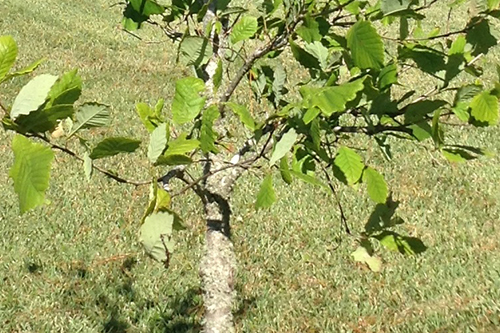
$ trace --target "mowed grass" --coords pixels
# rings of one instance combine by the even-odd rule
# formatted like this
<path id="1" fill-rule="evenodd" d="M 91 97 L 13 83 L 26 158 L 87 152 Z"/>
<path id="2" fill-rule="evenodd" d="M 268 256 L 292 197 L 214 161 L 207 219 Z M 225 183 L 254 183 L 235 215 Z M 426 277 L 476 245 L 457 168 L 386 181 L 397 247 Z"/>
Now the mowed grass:
<path id="1" fill-rule="evenodd" d="M 238 302 L 235 309 L 238 332 L 498 332 L 500 325 L 500 157 L 485 158 L 465 164 L 449 164 L 428 146 L 394 142 L 394 162 L 384 161 L 371 143 L 364 147 L 371 164 L 383 172 L 399 205 L 396 214 L 406 222 L 397 228 L 397 232 L 421 238 L 429 250 L 412 258 L 377 249 L 384 262 L 383 272 L 374 273 L 353 262 L 350 254 L 357 244 L 341 231 L 336 203 L 329 194 L 296 182 L 288 188 L 275 178 L 279 202 L 269 210 L 256 212 L 253 206 L 260 179 L 251 173 L 243 177 L 237 186 L 233 203 L 233 238 L 238 257 Z M 198 266 L 203 247 L 203 222 L 198 200 L 190 194 L 174 203 L 190 228 L 177 235 L 178 247 L 168 270 L 146 257 L 137 241 L 138 223 L 148 196 L 148 188 L 120 185 L 96 173 L 90 184 L 86 181 L 80 164 L 60 153 L 56 156 L 47 205 L 21 217 L 8 171 L 14 160 L 9 146 L 13 135 L 0 131 L 0 235 L 0 324 L 4 332 L 199 332 L 203 313 Z M 140 32 L 147 44 L 119 30 L 120 10 L 108 1 L 8 0 L 0 3 L 0 34 L 12 34 L 20 46 L 20 66 L 43 56 L 48 59 L 37 72 L 61 73 L 76 67 L 84 79 L 84 100 L 95 100 L 112 105 L 113 124 L 105 133 L 146 138 L 146 133 L 137 122 L 133 105 L 140 100 L 153 103 L 161 96 L 170 104 L 175 80 L 188 72 L 175 64 L 174 48 L 152 29 Z M 362 231 L 374 206 L 362 188 L 342 188 L 341 200 L 354 233 Z M 462 144 L 484 147 L 500 154 L 499 128 L 472 130 L 465 127 L 452 127 L 450 135 Z M 149 179 L 143 148 L 139 154 L 107 160 L 105 165 L 132 179 Z M 3 103 L 11 104 L 15 92 L 25 83 L 26 78 L 1 89 L 0 96 Z M 93 141 L 102 138 L 102 130 L 91 133 Z"/>

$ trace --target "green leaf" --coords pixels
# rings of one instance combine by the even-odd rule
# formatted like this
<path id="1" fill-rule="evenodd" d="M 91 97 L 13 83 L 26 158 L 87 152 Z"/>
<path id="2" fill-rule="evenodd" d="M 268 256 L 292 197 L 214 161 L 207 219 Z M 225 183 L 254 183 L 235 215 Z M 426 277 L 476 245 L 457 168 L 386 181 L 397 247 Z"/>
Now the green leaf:
<path id="1" fill-rule="evenodd" d="M 214 74 L 213 81 L 216 91 L 218 90 L 222 82 L 223 71 L 223 67 L 222 60 L 219 59 L 216 70 Z"/>
<path id="2" fill-rule="evenodd" d="M 307 183 L 312 185 L 321 187 L 326 189 L 329 190 L 329 187 L 318 179 L 313 175 L 311 174 L 307 174 L 300 172 L 296 170 L 290 170 L 290 173 L 295 177 Z"/>
<path id="3" fill-rule="evenodd" d="M 454 114 L 462 121 L 465 122 L 469 122 L 470 116 L 469 107 L 469 103 L 467 102 L 462 102 L 458 101 L 451 109 Z"/>
<path id="4" fill-rule="evenodd" d="M 200 141 L 193 139 L 186 139 L 187 135 L 186 133 L 181 133 L 178 138 L 168 143 L 168 147 L 164 155 L 182 155 L 186 153 L 189 153 L 201 146 L 200 145 Z"/>
<path id="5" fill-rule="evenodd" d="M 93 162 L 91 158 L 90 157 L 88 152 L 85 152 L 83 156 L 83 162 L 84 172 L 86 177 L 89 182 L 90 180 L 92 175 L 93 167 Z"/>
<path id="6" fill-rule="evenodd" d="M 0 82 L 2 82 L 12 67 L 15 62 L 17 55 L 18 51 L 17 46 L 12 36 L 0 36 Z"/>
<path id="7" fill-rule="evenodd" d="M 317 58 L 310 53 L 301 48 L 301 47 L 290 39 L 290 42 L 289 40 L 291 50 L 294 57 L 303 67 L 310 69 L 314 69 L 319 68 L 321 67 L 319 62 Z"/>
<path id="8" fill-rule="evenodd" d="M 267 208 L 271 207 L 276 200 L 276 197 L 272 181 L 272 175 L 268 174 L 264 179 L 260 187 L 259 191 L 257 195 L 257 199 L 255 204 L 255 208 L 257 209 L 262 208 Z"/>
<path id="9" fill-rule="evenodd" d="M 282 157 L 280 161 L 280 173 L 282 177 L 282 178 L 287 184 L 291 184 L 293 180 L 290 170 L 288 166 L 287 158 L 286 157 Z"/>
<path id="10" fill-rule="evenodd" d="M 21 69 L 14 72 L 9 73 L 2 79 L 0 79 L 0 83 L 4 82 L 14 77 L 25 75 L 30 73 L 34 71 L 44 60 L 45 59 L 40 59 L 35 61 L 29 65 Z"/>
<path id="11" fill-rule="evenodd" d="M 438 109 L 434 114 L 432 124 L 431 134 L 434 141 L 436 147 L 438 148 L 442 147 L 442 146 L 444 142 L 444 132 L 439 123 L 439 119 L 442 112 Z"/>
<path id="12" fill-rule="evenodd" d="M 155 163 L 160 155 L 162 154 L 167 144 L 167 124 L 162 122 L 150 135 L 150 141 L 148 147 L 147 157 L 151 163 Z"/>
<path id="13" fill-rule="evenodd" d="M 296 33 L 305 41 L 308 43 L 313 43 L 311 42 L 319 41 L 322 39 L 322 35 L 320 33 L 319 24 L 310 14 L 306 15 L 302 24 L 300 27 L 296 29 Z"/>
<path id="14" fill-rule="evenodd" d="M 231 43 L 235 44 L 240 41 L 248 39 L 254 36 L 258 29 L 258 23 L 257 18 L 250 16 L 244 16 L 235 24 L 232 30 L 230 35 Z"/>
<path id="15" fill-rule="evenodd" d="M 47 104 L 48 108 L 53 105 L 64 104 L 72 104 L 79 99 L 81 93 L 82 87 L 82 82 L 80 77 L 77 73 L 76 68 L 74 70 L 67 72 L 60 77 L 54 84 L 51 88 L 47 96 L 49 100 Z"/>
<path id="16" fill-rule="evenodd" d="M 259 7 L 259 11 L 264 11 L 267 16 L 270 16 L 282 5 L 283 1 L 284 0 L 263 0 L 261 6 Z"/>
<path id="17" fill-rule="evenodd" d="M 156 166 L 161 165 L 183 165 L 190 164 L 193 162 L 191 158 L 189 156 L 176 154 L 165 154 L 159 157 L 154 165 Z"/>
<path id="18" fill-rule="evenodd" d="M 47 131 L 52 131 L 56 128 L 58 124 L 58 120 L 67 118 L 72 116 L 74 112 L 73 104 L 67 105 L 63 104 L 61 105 L 57 105 L 32 112 L 27 115 L 22 115 L 17 118 L 16 122 L 24 131 L 28 132 L 39 133 Z"/>
<path id="19" fill-rule="evenodd" d="M 328 66 L 329 51 L 328 50 L 321 42 L 317 41 L 314 42 L 309 44 L 306 44 L 305 49 L 305 50 L 316 58 L 322 70 L 326 70 Z"/>
<path id="20" fill-rule="evenodd" d="M 321 138 L 321 132 L 320 123 L 318 118 L 315 118 L 311 123 L 309 129 L 309 134 L 312 140 L 313 146 L 316 152 L 320 150 Z"/>
<path id="21" fill-rule="evenodd" d="M 408 37 L 409 33 L 409 21 L 408 17 L 401 15 L 403 16 L 400 16 L 399 40 L 404 40 Z"/>
<path id="22" fill-rule="evenodd" d="M 344 175 L 349 185 L 351 185 L 359 181 L 363 172 L 365 166 L 360 156 L 356 152 L 351 149 L 344 146 L 340 147 L 335 158 L 334 163 L 340 170 Z"/>
<path id="23" fill-rule="evenodd" d="M 415 3 L 415 0 L 382 0 L 381 3 L 380 8 L 384 15 L 393 15 L 398 13 L 399 12 L 403 12 L 407 10 L 410 6 L 411 4 Z"/>
<path id="24" fill-rule="evenodd" d="M 196 118 L 204 106 L 206 99 L 199 94 L 205 90 L 204 82 L 200 78 L 188 77 L 178 80 L 176 83 L 176 87 L 174 99 L 172 105 L 173 121 L 178 124 L 183 124 L 193 120 Z"/>
<path id="25" fill-rule="evenodd" d="M 500 4 L 500 0 L 487 0 L 488 8 L 489 11 L 493 10 L 498 9 L 498 8 Z"/>
<path id="26" fill-rule="evenodd" d="M 287 76 L 286 72 L 281 64 L 278 63 L 274 68 L 273 77 L 272 87 L 272 91 L 274 94 L 275 99 L 274 102 L 276 106 L 278 106 L 282 98 L 282 97 Z"/>
<path id="27" fill-rule="evenodd" d="M 367 190 L 369 195 L 371 199 L 377 203 L 381 203 L 382 204 L 386 203 L 387 198 L 388 194 L 388 188 L 383 176 L 378 172 L 374 169 L 367 167 L 363 172 L 363 182 L 367 184 Z"/>
<path id="28" fill-rule="evenodd" d="M 302 120 L 306 125 L 308 124 L 315 119 L 319 115 L 321 111 L 316 107 L 311 107 L 313 108 L 309 108 L 304 115 Z"/>
<path id="29" fill-rule="evenodd" d="M 389 87 L 394 84 L 397 84 L 397 74 L 398 76 L 397 68 L 396 64 L 391 64 L 387 66 L 386 66 L 380 71 L 378 79 L 378 85 L 379 89 L 383 90 Z"/>
<path id="30" fill-rule="evenodd" d="M 37 76 L 28 82 L 21 90 L 15 99 L 10 114 L 11 119 L 14 120 L 21 115 L 27 115 L 36 110 L 45 103 L 48 94 L 52 86 L 56 81 L 58 77 L 44 73 L 43 75 Z"/>
<path id="31" fill-rule="evenodd" d="M 13 140 L 12 147 L 14 154 L 14 164 L 10 170 L 9 175 L 14 180 L 14 191 L 18 194 L 21 214 L 44 203 L 45 199 L 45 192 L 48 187 L 49 183 L 51 163 L 54 157 L 54 154 L 51 149 L 42 145 L 37 143 L 33 143 L 28 139 L 21 135 L 16 135 Z"/>
<path id="32" fill-rule="evenodd" d="M 174 249 L 174 243 L 171 238 L 172 238 L 174 220 L 175 216 L 169 212 L 156 212 L 158 213 L 153 213 L 146 218 L 143 225 L 140 227 L 139 240 L 144 247 L 147 253 L 156 260 L 160 262 L 164 262 L 168 260 L 170 254 Z"/>
<path id="33" fill-rule="evenodd" d="M 163 98 L 160 98 L 155 105 L 154 112 L 154 116 L 155 116 L 159 119 L 164 106 L 164 102 L 165 102 Z"/>
<path id="34" fill-rule="evenodd" d="M 246 107 L 246 106 L 238 104 L 231 102 L 227 102 L 226 105 L 230 107 L 233 112 L 237 115 L 242 123 L 248 128 L 253 131 L 254 131 L 256 127 L 255 122 L 253 118 L 250 113 Z"/>
<path id="35" fill-rule="evenodd" d="M 158 184 L 156 180 L 157 179 L 153 179 L 150 186 L 149 198 L 149 202 L 143 215 L 141 219 L 141 225 L 143 224 L 146 218 L 147 217 L 153 212 L 156 205 L 157 196 L 157 192 L 159 188 Z"/>
<path id="36" fill-rule="evenodd" d="M 158 14 L 162 14 L 165 10 L 165 8 L 154 1 L 148 0 L 132 0 L 128 1 L 123 13 L 123 18 L 122 23 L 125 29 L 132 31 L 140 28 L 141 24 L 148 19 L 150 15 Z"/>
<path id="37" fill-rule="evenodd" d="M 473 98 L 478 94 L 484 91 L 484 87 L 482 85 L 474 84 L 470 84 L 462 86 L 458 89 L 454 99 L 454 103 L 462 102 L 471 100 Z"/>
<path id="38" fill-rule="evenodd" d="M 186 36 L 182 41 L 179 48 L 179 54 L 180 60 L 188 66 L 192 65 L 196 67 L 200 67 L 208 62 L 213 53 L 212 45 L 208 39 L 203 37 L 191 36 Z"/>
<path id="39" fill-rule="evenodd" d="M 217 105 L 212 105 L 203 112 L 200 131 L 200 147 L 204 153 L 212 152 L 215 153 L 219 153 L 215 145 L 215 141 L 217 137 L 217 133 L 213 129 L 213 125 L 215 121 L 220 115 Z"/>
<path id="40" fill-rule="evenodd" d="M 374 29 L 370 22 L 364 21 L 358 21 L 355 25 L 350 28 L 347 34 L 347 44 L 352 54 L 352 58 L 356 67 L 363 69 L 381 69 L 384 62 L 384 50 L 383 43 L 375 28 Z"/>
<path id="41" fill-rule="evenodd" d="M 163 14 L 165 10 L 165 8 L 157 3 L 156 1 L 148 0 L 129 0 L 129 2 L 136 11 L 140 12 L 144 15 L 148 16 L 156 14 Z"/>
<path id="42" fill-rule="evenodd" d="M 382 262 L 380 258 L 373 256 L 370 255 L 365 247 L 361 246 L 360 246 L 352 253 L 351 254 L 356 262 L 359 262 L 365 264 L 374 272 L 380 272 L 382 267 Z"/>
<path id="43" fill-rule="evenodd" d="M 137 103 L 136 106 L 136 111 L 139 116 L 141 120 L 141 121 L 149 133 L 151 133 L 159 124 L 163 122 L 161 118 L 159 116 L 159 112 L 157 112 L 151 108 L 148 104 L 144 103 Z"/>
<path id="44" fill-rule="evenodd" d="M 450 56 L 456 54 L 460 55 L 464 53 L 464 50 L 467 42 L 464 36 L 460 35 L 452 42 L 452 43 L 448 52 L 449 57 Z"/>
<path id="45" fill-rule="evenodd" d="M 365 77 L 351 82 L 345 83 L 339 86 L 335 86 L 319 88 L 307 86 L 300 87 L 300 92 L 303 98 L 303 106 L 308 109 L 315 107 L 318 107 L 326 116 L 330 116 L 336 112 L 340 112 L 345 111 L 346 103 L 355 99 L 360 91 L 364 89 L 364 83 Z"/>
<path id="46" fill-rule="evenodd" d="M 110 121 L 110 113 L 109 109 L 106 105 L 95 103 L 86 103 L 81 106 L 75 114 L 75 121 L 72 127 L 68 138 L 78 132 L 79 130 L 88 128 L 101 127 L 109 125 Z"/>
<path id="47" fill-rule="evenodd" d="M 380 234 L 373 237 L 378 239 L 381 244 L 390 250 L 399 252 L 403 254 L 413 255 L 418 254 L 424 252 L 427 248 L 421 240 L 417 238 L 404 236 L 398 234 L 394 232 L 384 231 Z"/>
<path id="48" fill-rule="evenodd" d="M 291 128 L 287 133 L 285 133 L 277 143 L 271 156 L 270 160 L 270 164 L 272 165 L 286 155 L 286 153 L 290 151 L 294 144 L 297 139 L 298 136 L 295 130 L 296 129 Z"/>
<path id="49" fill-rule="evenodd" d="M 116 155 L 120 153 L 130 153 L 135 151 L 140 145 L 141 141 L 133 139 L 122 137 L 110 137 L 112 138 L 107 138 L 98 143 L 92 151 L 89 156 L 93 159 L 98 159 L 102 158 Z"/>
<path id="50" fill-rule="evenodd" d="M 166 210 L 170 209 L 171 203 L 171 197 L 169 193 L 162 188 L 158 186 L 156 193 L 156 199 L 155 203 L 154 212 L 166 211 Z"/>
<path id="51" fill-rule="evenodd" d="M 482 123 L 486 123 L 489 125 L 494 125 L 498 122 L 499 114 L 498 103 L 498 99 L 496 96 L 492 95 L 488 91 L 484 91 L 473 98 L 470 104 L 471 111 L 471 115 L 478 121 Z"/>

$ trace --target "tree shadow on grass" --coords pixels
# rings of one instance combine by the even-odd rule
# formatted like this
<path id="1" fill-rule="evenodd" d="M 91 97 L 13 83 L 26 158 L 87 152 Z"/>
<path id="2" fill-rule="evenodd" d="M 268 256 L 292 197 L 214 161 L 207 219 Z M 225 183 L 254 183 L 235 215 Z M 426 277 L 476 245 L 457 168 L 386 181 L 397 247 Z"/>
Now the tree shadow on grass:
<path id="1" fill-rule="evenodd" d="M 203 305 L 200 288 L 196 287 L 187 289 L 179 287 L 178 291 L 166 288 L 157 297 L 151 298 L 143 297 L 136 287 L 136 274 L 143 274 L 143 272 L 133 272 L 137 261 L 134 257 L 129 257 L 124 260 L 118 260 L 106 263 L 106 266 L 92 266 L 82 261 L 72 263 L 59 269 L 60 273 L 64 275 L 66 283 L 59 299 L 62 308 L 85 317 L 91 321 L 100 323 L 99 331 L 103 333 L 128 333 L 139 327 L 147 327 L 146 332 L 156 333 L 177 332 L 200 332 Z M 26 270 L 31 271 L 39 271 L 42 265 L 37 262 L 37 267 L 32 263 L 34 259 L 26 262 Z"/>
<path id="2" fill-rule="evenodd" d="M 165 333 L 169 332 L 176 333 L 187 333 L 202 332 L 201 320 L 203 313 L 203 307 L 201 294 L 201 290 L 198 288 L 192 288 L 182 294 L 178 294 L 168 299 L 168 300 L 162 310 L 149 321 L 148 332 L 155 333 Z"/>
<path id="3" fill-rule="evenodd" d="M 399 201 L 394 201 L 390 195 L 385 204 L 377 204 L 374 210 L 370 216 L 365 226 L 365 231 L 364 236 L 379 240 L 378 241 L 383 245 L 390 250 L 397 251 L 403 254 L 419 254 L 427 250 L 427 248 L 420 238 L 404 236 L 390 229 L 405 222 L 402 218 L 396 215 L 396 211 L 399 205 Z M 365 243 L 361 245 L 368 249 L 371 247 Z"/>
<path id="4" fill-rule="evenodd" d="M 104 323 L 102 332 L 109 333 L 126 333 L 128 328 L 130 327 L 130 326 L 127 321 L 120 317 L 119 313 L 117 308 L 116 308 L 112 310 L 109 320 L 108 320 Z"/>
<path id="5" fill-rule="evenodd" d="M 129 257 L 124 260 L 118 260 L 108 263 L 104 266 L 93 266 L 82 261 L 76 261 L 56 267 L 56 271 L 64 278 L 65 283 L 59 294 L 58 300 L 61 310 L 85 317 L 92 322 L 100 323 L 99 331 L 103 333 L 125 333 L 133 331 L 137 327 L 146 327 L 146 332 L 154 333 L 197 332 L 202 332 L 202 320 L 204 313 L 202 291 L 198 285 L 190 288 L 168 289 L 153 299 L 142 297 L 135 286 L 136 280 L 135 275 L 144 272 L 133 272 L 137 261 L 134 257 Z M 255 297 L 243 295 L 241 286 L 236 285 L 237 293 L 244 296 L 238 302 L 238 307 L 233 314 L 236 322 L 241 321 L 255 306 Z M 25 265 L 26 271 L 42 279 L 45 270 L 42 261 L 36 258 L 25 258 Z"/>

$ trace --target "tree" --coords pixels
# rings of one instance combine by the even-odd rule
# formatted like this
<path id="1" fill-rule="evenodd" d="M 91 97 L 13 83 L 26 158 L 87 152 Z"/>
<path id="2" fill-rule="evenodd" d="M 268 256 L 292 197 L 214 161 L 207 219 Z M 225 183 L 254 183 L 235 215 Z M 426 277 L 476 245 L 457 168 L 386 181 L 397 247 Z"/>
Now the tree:
<path id="1" fill-rule="evenodd" d="M 379 242 L 387 248 L 410 254 L 421 252 L 424 247 L 420 241 L 391 231 L 393 221 L 384 218 L 384 209 L 390 209 L 392 204 L 385 179 L 358 152 L 359 136 L 375 141 L 384 157 L 391 159 L 390 141 L 394 139 L 420 143 L 430 140 L 446 159 L 459 163 L 488 153 L 480 148 L 455 144 L 444 134 L 448 123 L 461 122 L 480 127 L 498 123 L 498 101 L 500 81 L 489 86 L 484 83 L 483 71 L 477 62 L 498 42 L 490 32 L 490 21 L 499 17 L 500 0 L 477 0 L 474 6 L 474 14 L 462 27 L 442 32 L 438 29 L 427 32 L 423 28 L 426 14 L 438 1 L 354 1 L 264 0 L 254 8 L 233 5 L 230 1 L 173 0 L 168 6 L 152 0 L 130 0 L 125 3 L 123 25 L 130 32 L 146 23 L 157 26 L 177 45 L 179 62 L 191 67 L 194 75 L 177 80 L 174 98 L 167 117 L 162 99 L 153 107 L 139 102 L 135 108 L 150 137 L 146 156 L 156 177 L 147 181 L 130 181 L 99 166 L 99 159 L 137 150 L 142 141 L 123 137 L 108 137 L 93 146 L 85 137 L 86 129 L 109 125 L 109 109 L 100 103 L 84 103 L 76 107 L 81 91 L 81 81 L 75 69 L 59 77 L 45 74 L 34 77 L 18 94 L 11 107 L 1 106 L 5 114 L 2 120 L 4 128 L 18 133 L 11 142 L 16 159 L 9 173 L 19 198 L 21 214 L 44 203 L 55 149 L 81 160 L 88 179 L 95 170 L 118 182 L 151 186 L 151 194 L 140 231 L 140 238 L 148 254 L 167 266 L 174 249 L 173 231 L 184 228 L 179 215 L 171 210 L 171 201 L 190 190 L 195 191 L 203 204 L 206 222 L 206 251 L 200 267 L 205 293 L 205 331 L 210 332 L 233 331 L 231 308 L 234 296 L 235 257 L 230 238 L 230 200 L 234 184 L 246 170 L 256 170 L 263 178 L 255 203 L 257 209 L 270 208 L 275 200 L 272 174 L 278 171 L 285 183 L 301 181 L 326 189 L 335 197 L 339 186 L 365 184 L 369 196 L 377 204 L 373 221 L 358 237 L 361 245 L 352 255 L 376 271 L 381 264 L 370 253 L 370 242 Z M 12 37 L 4 36 L 0 38 L 0 83 L 35 70 L 39 61 L 19 71 L 10 72 L 18 52 Z M 429 80 L 432 89 L 419 94 L 399 79 L 409 72 L 419 73 Z M 252 102 L 260 111 L 251 113 L 238 92 L 252 90 Z M 66 142 L 79 139 L 81 150 L 73 151 L 55 141 L 59 135 Z M 340 223 L 350 232 L 339 202 Z M 293 62 L 299 73 L 288 73 L 287 62 Z M 398 28 L 382 34 L 383 25 L 393 25 Z M 175 178 L 184 183 L 181 188 L 171 183 Z M 452 1 L 453 10 L 464 1 Z"/>

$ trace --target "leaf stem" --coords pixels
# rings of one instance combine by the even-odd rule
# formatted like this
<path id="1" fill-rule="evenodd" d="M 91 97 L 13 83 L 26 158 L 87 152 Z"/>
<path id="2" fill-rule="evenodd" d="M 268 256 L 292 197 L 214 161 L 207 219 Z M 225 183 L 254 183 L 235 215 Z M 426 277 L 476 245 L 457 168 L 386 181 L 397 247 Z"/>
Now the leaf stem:
<path id="1" fill-rule="evenodd" d="M 110 171 L 96 165 L 92 164 L 92 167 L 106 176 L 120 183 L 130 184 L 135 186 L 139 186 L 151 184 L 151 181 L 141 181 L 129 180 L 121 177 L 117 175 Z M 40 139 L 50 145 L 52 149 L 59 150 L 71 156 L 80 161 L 84 161 L 82 157 L 78 156 L 75 152 L 65 147 L 56 144 L 51 142 L 50 140 L 43 136 L 39 134 L 26 134 L 27 137 L 32 137 Z"/>

